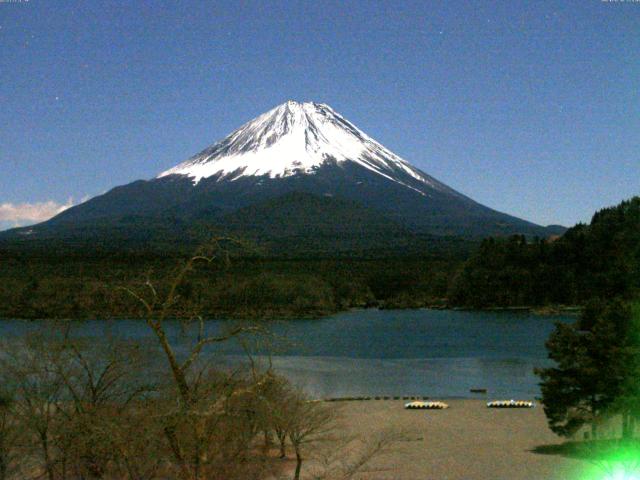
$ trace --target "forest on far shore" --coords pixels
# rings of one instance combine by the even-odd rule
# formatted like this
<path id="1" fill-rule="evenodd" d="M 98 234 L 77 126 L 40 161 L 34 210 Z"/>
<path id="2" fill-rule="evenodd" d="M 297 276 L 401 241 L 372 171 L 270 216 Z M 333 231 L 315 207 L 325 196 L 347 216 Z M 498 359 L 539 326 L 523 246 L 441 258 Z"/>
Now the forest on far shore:
<path id="1" fill-rule="evenodd" d="M 419 254 L 403 255 L 390 251 L 374 255 L 334 258 L 329 256 L 289 258 L 244 255 L 236 246 L 229 251 L 220 241 L 201 252 L 216 258 L 211 261 L 199 262 L 179 292 L 185 312 L 197 308 L 201 315 L 212 318 L 316 317 L 353 308 L 389 308 L 450 307 L 473 308 L 579 305 L 594 297 L 634 298 L 640 290 L 640 196 L 597 212 L 589 225 L 578 224 L 557 239 L 542 239 L 519 236 L 486 239 L 480 243 Z M 142 315 L 138 306 L 122 291 L 142 287 L 149 280 L 161 289 L 187 259 L 187 255 L 148 253 L 31 253 L 0 250 L 0 318 L 134 318 Z"/>

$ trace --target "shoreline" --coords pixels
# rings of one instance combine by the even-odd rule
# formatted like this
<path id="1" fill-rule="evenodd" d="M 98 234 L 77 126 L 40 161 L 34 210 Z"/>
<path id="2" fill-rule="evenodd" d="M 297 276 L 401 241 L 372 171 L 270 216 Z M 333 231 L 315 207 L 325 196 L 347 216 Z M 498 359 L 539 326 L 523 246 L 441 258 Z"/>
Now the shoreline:
<path id="1" fill-rule="evenodd" d="M 312 400 L 317 402 L 332 403 L 365 402 L 390 402 L 433 401 L 454 401 L 463 400 L 480 401 L 485 402 L 499 400 L 521 400 L 532 401 L 536 405 L 531 408 L 537 408 L 541 406 L 541 400 L 539 396 L 527 397 L 517 396 L 510 398 L 503 396 L 490 396 L 486 393 L 470 393 L 469 396 L 429 396 L 425 395 L 413 396 L 372 396 L 368 395 L 364 396 L 333 397 L 317 398 Z M 484 395 L 486 398 L 479 398 Z"/>
<path id="2" fill-rule="evenodd" d="M 458 306 L 426 305 L 406 307 L 394 306 L 384 307 L 386 306 L 355 307 L 329 312 L 316 313 L 310 312 L 297 315 L 273 316 L 268 315 L 262 316 L 258 315 L 250 317 L 228 315 L 220 317 L 208 317 L 203 319 L 207 321 L 284 321 L 307 320 L 319 320 L 344 313 L 372 310 L 383 311 L 433 310 L 438 311 L 489 312 L 499 312 L 530 313 L 536 316 L 579 315 L 584 307 L 580 306 L 554 305 L 538 307 L 534 306 L 492 307 L 477 308 Z M 9 318 L 0 317 L 0 321 L 20 321 L 35 322 L 39 321 L 46 322 L 96 321 L 113 321 L 128 320 L 145 321 L 145 317 L 117 316 L 118 317 L 72 318 L 13 317 Z M 179 317 L 166 318 L 172 321 L 182 321 L 186 319 Z"/>

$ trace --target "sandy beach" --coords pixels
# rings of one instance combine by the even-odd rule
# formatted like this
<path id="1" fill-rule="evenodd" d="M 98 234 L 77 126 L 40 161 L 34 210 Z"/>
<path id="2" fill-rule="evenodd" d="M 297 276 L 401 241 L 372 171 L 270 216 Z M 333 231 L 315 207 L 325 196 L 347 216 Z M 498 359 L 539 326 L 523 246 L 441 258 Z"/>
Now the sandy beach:
<path id="1" fill-rule="evenodd" d="M 392 453 L 383 455 L 372 462 L 366 473 L 359 478 L 373 480 L 535 480 L 580 478 L 580 472 L 589 465 L 582 461 L 563 457 L 558 455 L 535 453 L 534 448 L 563 443 L 562 439 L 548 429 L 545 416 L 541 407 L 530 409 L 488 409 L 484 400 L 446 400 L 451 408 L 444 410 L 405 410 L 403 401 L 391 400 L 339 402 L 345 429 L 355 435 L 365 437 L 382 428 L 397 428 L 407 432 L 407 439 L 399 443 Z"/>

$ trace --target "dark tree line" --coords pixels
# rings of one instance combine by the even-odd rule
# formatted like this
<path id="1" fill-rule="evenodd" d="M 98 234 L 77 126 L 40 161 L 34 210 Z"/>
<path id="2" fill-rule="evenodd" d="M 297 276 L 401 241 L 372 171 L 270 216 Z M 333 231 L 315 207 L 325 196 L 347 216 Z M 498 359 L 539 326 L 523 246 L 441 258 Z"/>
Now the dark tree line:
<path id="1" fill-rule="evenodd" d="M 449 302 L 454 305 L 476 307 L 503 306 L 540 306 L 552 304 L 583 305 L 591 299 L 619 297 L 626 299 L 634 298 L 640 290 L 640 196 L 615 206 L 597 212 L 589 225 L 579 224 L 569 230 L 561 237 L 554 239 L 527 239 L 521 235 L 505 239 L 486 239 L 459 271 L 452 283 L 449 292 Z"/>
<path id="2" fill-rule="evenodd" d="M 455 257 L 407 257 L 368 259 L 348 259 L 312 258 L 286 259 L 236 256 L 229 265 L 201 265 L 181 288 L 181 298 L 198 303 L 201 313 L 208 318 L 316 317 L 352 308 L 378 307 L 385 308 L 402 308 L 444 304 L 449 281 L 462 259 Z M 118 292 L 118 287 L 137 288 L 151 278 L 159 287 L 165 286 L 178 264 L 184 261 L 182 257 L 150 255 L 100 255 L 64 256 L 3 255 L 0 251 L 0 318 L 38 318 L 69 319 L 125 317 L 141 318 L 139 307 L 125 300 Z"/>

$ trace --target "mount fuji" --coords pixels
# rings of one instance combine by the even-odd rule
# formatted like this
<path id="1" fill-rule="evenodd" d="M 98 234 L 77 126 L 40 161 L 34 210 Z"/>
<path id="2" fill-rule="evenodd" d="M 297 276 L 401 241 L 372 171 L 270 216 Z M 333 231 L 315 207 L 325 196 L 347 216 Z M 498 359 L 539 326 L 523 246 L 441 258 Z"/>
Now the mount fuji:
<path id="1" fill-rule="evenodd" d="M 434 238 L 451 235 L 476 238 L 491 235 L 519 234 L 545 236 L 558 232 L 557 228 L 540 226 L 483 206 L 418 169 L 367 135 L 326 104 L 288 101 L 246 123 L 228 136 L 185 161 L 149 180 L 141 180 L 119 187 L 65 211 L 44 223 L 3 233 L 0 238 L 18 240 L 55 239 L 71 243 L 98 244 L 118 242 L 145 245 L 156 242 L 193 241 L 203 229 L 249 237 L 267 245 L 304 243 L 311 249 L 349 250 L 367 247 L 388 248 L 409 243 L 418 236 Z"/>

